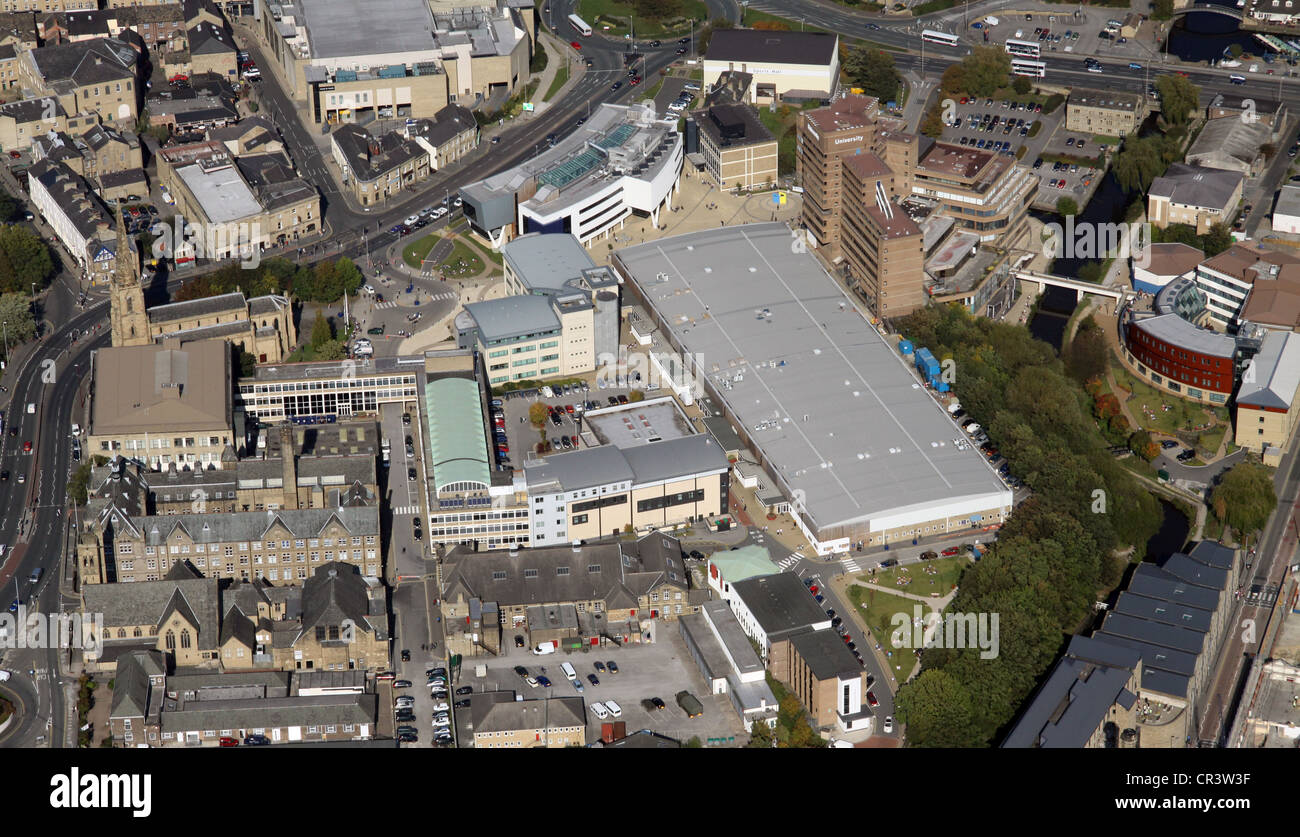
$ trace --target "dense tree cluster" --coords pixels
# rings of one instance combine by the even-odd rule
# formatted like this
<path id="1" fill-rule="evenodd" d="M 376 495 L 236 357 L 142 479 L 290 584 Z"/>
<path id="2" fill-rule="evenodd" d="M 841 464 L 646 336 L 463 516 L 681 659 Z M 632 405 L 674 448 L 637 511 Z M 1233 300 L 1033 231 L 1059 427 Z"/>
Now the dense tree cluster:
<path id="1" fill-rule="evenodd" d="M 0 293 L 18 293 L 31 294 L 33 282 L 38 288 L 43 288 L 54 272 L 54 263 L 49 248 L 39 236 L 27 227 L 14 225 L 0 225 Z"/>
<path id="2" fill-rule="evenodd" d="M 1011 514 L 988 553 L 963 573 L 958 595 L 949 607 L 952 612 L 999 614 L 1000 649 L 995 659 L 981 659 L 979 650 L 925 649 L 922 675 L 902 687 L 897 698 L 898 717 L 908 725 L 909 745 L 926 747 L 987 746 L 996 740 L 1058 655 L 1066 636 L 1081 629 L 1099 592 L 1119 581 L 1126 561 L 1116 553 L 1134 545 L 1139 556 L 1160 520 L 1158 505 L 1112 457 L 1093 420 L 1091 400 L 1046 344 L 1033 339 L 1024 328 L 973 317 L 957 306 L 925 308 L 902 321 L 901 331 L 917 345 L 929 347 L 938 358 L 955 360 L 955 391 L 965 409 L 987 428 L 988 434 L 1034 494 Z M 1091 368 L 1092 360 L 1075 360 L 1081 369 Z"/>
<path id="3" fill-rule="evenodd" d="M 860 47 L 851 47 L 846 50 L 844 70 L 852 86 L 862 88 L 866 95 L 877 97 L 882 102 L 897 101 L 902 79 L 892 56 L 883 50 Z"/>
<path id="4" fill-rule="evenodd" d="M 353 296 L 363 283 L 362 273 L 349 258 L 341 258 L 333 262 L 323 261 L 313 265 L 299 265 L 286 259 L 274 258 L 261 262 L 256 268 L 246 269 L 238 262 L 227 262 L 215 270 L 185 283 L 175 294 L 174 301 L 197 299 L 241 290 L 248 297 L 287 293 L 292 293 L 299 302 L 335 303 L 342 299 L 344 293 Z"/>
<path id="5" fill-rule="evenodd" d="M 1219 521 L 1233 530 L 1240 539 L 1262 529 L 1278 503 L 1271 470 L 1257 462 L 1245 461 L 1222 473 L 1212 491 L 1211 508 Z"/>

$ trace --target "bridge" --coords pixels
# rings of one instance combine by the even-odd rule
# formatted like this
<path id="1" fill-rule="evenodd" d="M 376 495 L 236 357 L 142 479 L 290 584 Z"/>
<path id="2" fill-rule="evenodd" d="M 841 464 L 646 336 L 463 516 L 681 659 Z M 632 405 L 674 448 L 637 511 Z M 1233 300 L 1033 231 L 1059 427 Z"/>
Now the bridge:
<path id="1" fill-rule="evenodd" d="M 1130 293 L 1125 289 L 1119 289 L 1065 277 L 1025 270 L 1012 270 L 1013 274 L 1017 280 L 1038 283 L 1040 293 L 1044 292 L 1047 285 L 1072 289 L 1076 291 L 1076 301 L 1082 301 L 1084 294 L 1092 294 L 1109 298 L 1118 302 Z"/>
<path id="2" fill-rule="evenodd" d="M 1246 17 L 1244 9 L 1240 9 L 1228 7 L 1204 0 L 1196 0 L 1189 5 L 1172 11 L 1175 17 L 1195 12 L 1213 13 L 1231 17 L 1239 21 L 1244 21 Z"/>

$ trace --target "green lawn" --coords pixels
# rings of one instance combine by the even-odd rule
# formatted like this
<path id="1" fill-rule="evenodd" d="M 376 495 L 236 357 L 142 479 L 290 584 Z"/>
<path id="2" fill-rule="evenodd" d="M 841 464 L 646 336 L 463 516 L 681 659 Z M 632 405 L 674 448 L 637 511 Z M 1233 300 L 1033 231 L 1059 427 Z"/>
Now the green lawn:
<path id="1" fill-rule="evenodd" d="M 934 592 L 944 596 L 957 584 L 962 572 L 971 563 L 967 556 L 956 556 L 951 558 L 942 558 L 912 566 L 891 568 L 875 574 L 874 583 L 915 595 L 928 596 Z M 860 580 L 871 580 L 869 576 L 861 576 Z"/>
<path id="2" fill-rule="evenodd" d="M 403 260 L 410 266 L 414 268 L 420 268 L 429 252 L 440 238 L 433 235 L 426 235 L 403 248 Z"/>
<path id="3" fill-rule="evenodd" d="M 449 277 L 466 277 L 475 276 L 484 270 L 484 262 L 475 250 L 461 240 L 457 240 L 454 244 L 453 251 L 439 266 L 439 270 L 443 271 Z"/>
<path id="4" fill-rule="evenodd" d="M 569 77 L 569 66 L 567 60 L 557 71 L 556 75 L 553 81 L 545 95 L 542 101 L 549 101 L 560 89 L 567 81 Z"/>
<path id="5" fill-rule="evenodd" d="M 1224 425 L 1210 409 L 1163 392 L 1137 378 L 1112 355 L 1111 365 L 1115 379 L 1121 390 L 1128 390 L 1115 393 L 1121 400 L 1126 402 L 1130 412 L 1146 429 L 1171 435 L 1179 431 L 1208 433 L 1218 430 L 1221 439 Z"/>
<path id="6" fill-rule="evenodd" d="M 866 625 L 874 641 L 882 646 L 882 650 L 889 659 L 892 672 L 900 683 L 906 680 L 915 664 L 915 658 L 910 647 L 913 637 L 911 626 L 915 617 L 915 606 L 921 606 L 923 615 L 934 609 L 917 601 L 852 584 L 847 590 L 855 611 Z M 892 641 L 895 631 L 901 631 L 900 639 L 905 647 L 895 648 Z M 901 626 L 896 618 L 900 613 L 903 621 Z M 865 655 L 869 649 L 860 649 Z"/>
<path id="7" fill-rule="evenodd" d="M 579 0 L 576 13 L 596 31 L 607 37 L 621 37 L 629 33 L 629 17 L 634 13 L 632 4 L 608 0 Z M 709 20 L 708 6 L 702 0 L 683 0 L 681 17 L 663 21 L 655 21 L 642 17 L 635 18 L 632 29 L 637 38 L 641 39 L 689 33 L 692 19 L 702 22 Z"/>
<path id="8" fill-rule="evenodd" d="M 796 123 L 799 112 L 787 106 L 783 106 L 775 112 L 765 107 L 757 111 L 760 121 L 778 139 L 778 175 L 793 174 L 795 163 L 797 136 Z"/>

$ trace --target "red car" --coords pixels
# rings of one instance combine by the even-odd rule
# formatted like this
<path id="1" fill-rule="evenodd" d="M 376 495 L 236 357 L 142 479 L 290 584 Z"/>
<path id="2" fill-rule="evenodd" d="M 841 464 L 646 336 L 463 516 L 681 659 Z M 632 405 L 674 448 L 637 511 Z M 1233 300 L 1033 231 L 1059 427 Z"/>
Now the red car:
<path id="1" fill-rule="evenodd" d="M 1185 78 L 1188 78 L 1188 74 L 1186 72 L 1182 71 L 1176 71 L 1177 75 L 1181 76 Z"/>
<path id="2" fill-rule="evenodd" d="M 570 44 L 573 49 L 581 51 L 582 47 L 580 43 L 576 41 L 574 41 Z"/>
<path id="3" fill-rule="evenodd" d="M 810 592 L 814 596 L 818 594 L 819 590 L 818 586 L 814 584 L 808 588 Z"/>
<path id="4" fill-rule="evenodd" d="M 23 452 L 30 452 L 32 449 L 32 443 L 29 441 L 25 441 L 23 447 Z"/>
<path id="5" fill-rule="evenodd" d="M 866 695 L 869 705 L 873 708 L 879 707 L 878 701 L 874 695 L 874 692 L 868 691 Z"/>
<path id="6" fill-rule="evenodd" d="M 9 156 L 14 159 L 21 159 L 21 153 L 16 150 L 12 150 L 9 152 Z"/>
<path id="7" fill-rule="evenodd" d="M 946 557 L 951 557 L 957 555 L 960 551 L 958 547 L 952 547 L 942 551 L 942 555 Z"/>
<path id="8" fill-rule="evenodd" d="M 566 404 L 564 408 L 565 412 L 569 415 L 573 415 L 574 411 L 574 405 L 570 404 Z"/>
<path id="9" fill-rule="evenodd" d="M 642 80 L 642 76 L 639 75 L 631 79 L 630 84 L 635 86 L 639 84 Z M 1271 69 L 1269 72 L 1272 73 Z"/>
<path id="10" fill-rule="evenodd" d="M 232 737 L 221 737 L 219 743 L 219 747 L 237 747 L 239 744 L 238 740 Z"/>

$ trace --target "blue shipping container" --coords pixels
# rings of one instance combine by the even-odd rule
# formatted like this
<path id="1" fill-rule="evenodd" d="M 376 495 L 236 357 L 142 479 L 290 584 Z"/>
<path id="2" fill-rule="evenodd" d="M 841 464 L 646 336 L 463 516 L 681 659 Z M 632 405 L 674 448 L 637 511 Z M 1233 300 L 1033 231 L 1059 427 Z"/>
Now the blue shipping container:
<path id="1" fill-rule="evenodd" d="M 914 349 L 910 341 L 906 340 L 901 340 L 898 345 L 898 349 L 901 354 L 905 356 L 913 354 Z"/>

